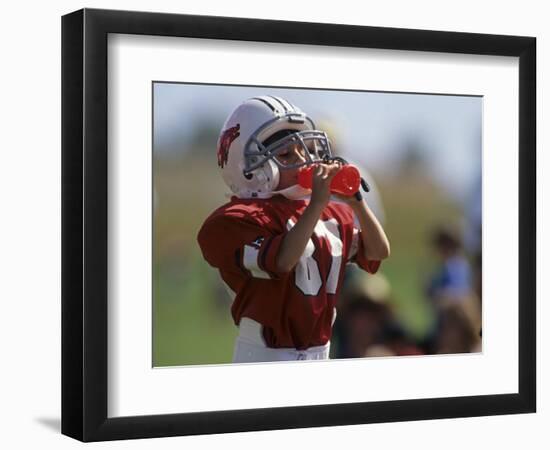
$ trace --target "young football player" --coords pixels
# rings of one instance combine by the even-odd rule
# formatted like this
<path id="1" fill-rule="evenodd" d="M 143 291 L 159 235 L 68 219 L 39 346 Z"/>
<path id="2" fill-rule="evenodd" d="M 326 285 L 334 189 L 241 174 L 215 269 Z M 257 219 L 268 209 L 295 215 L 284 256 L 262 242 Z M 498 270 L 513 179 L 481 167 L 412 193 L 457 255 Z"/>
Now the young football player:
<path id="1" fill-rule="evenodd" d="M 389 256 L 390 246 L 383 229 L 365 202 L 354 197 L 338 197 L 342 202 L 331 201 L 330 183 L 343 164 L 332 156 L 329 139 L 325 133 L 316 129 L 312 119 L 295 106 L 281 97 L 261 96 L 247 100 L 235 109 L 224 124 L 218 142 L 217 156 L 223 179 L 234 194 L 230 201 L 216 210 L 207 218 L 198 234 L 198 241 L 206 262 L 219 270 L 222 279 L 234 296 L 231 311 L 239 332 L 235 345 L 233 362 L 247 362 L 328 359 L 332 326 L 336 316 L 335 306 L 346 263 L 354 263 L 371 274 L 377 271 L 381 261 Z M 298 171 L 305 166 L 314 166 L 311 191 L 298 185 Z"/>

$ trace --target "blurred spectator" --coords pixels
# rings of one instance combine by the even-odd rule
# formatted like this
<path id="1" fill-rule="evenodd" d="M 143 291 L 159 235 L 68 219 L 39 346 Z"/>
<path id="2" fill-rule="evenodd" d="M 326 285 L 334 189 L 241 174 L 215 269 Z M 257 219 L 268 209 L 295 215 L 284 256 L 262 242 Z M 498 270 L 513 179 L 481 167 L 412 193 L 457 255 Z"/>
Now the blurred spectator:
<path id="1" fill-rule="evenodd" d="M 468 261 L 463 253 L 462 244 L 459 231 L 450 226 L 440 226 L 433 232 L 432 243 L 433 247 L 440 261 L 440 265 L 432 276 L 428 288 L 428 295 L 432 300 L 437 301 L 444 299 L 451 301 L 460 301 L 466 296 L 470 295 L 472 288 L 472 278 L 471 269 Z"/>
<path id="2" fill-rule="evenodd" d="M 468 312 L 464 304 L 448 304 L 442 308 L 440 318 L 440 330 L 437 340 L 436 353 L 440 354 L 461 353 L 477 352 L 481 351 L 481 340 L 479 334 L 479 329 L 473 318 Z"/>
<path id="3" fill-rule="evenodd" d="M 478 174 L 477 180 L 470 194 L 466 196 L 464 208 L 465 209 L 466 225 L 464 232 L 464 237 L 465 247 L 468 252 L 473 255 L 481 251 L 482 237 L 482 188 L 481 173 Z"/>
<path id="4" fill-rule="evenodd" d="M 464 253 L 461 238 L 461 233 L 455 227 L 444 225 L 434 230 L 431 243 L 439 260 L 439 264 L 428 283 L 427 294 L 434 309 L 436 319 L 434 326 L 424 344 L 424 348 L 427 353 L 457 353 L 471 351 L 463 349 L 475 347 L 471 341 L 469 328 L 473 330 L 476 337 L 480 337 L 481 325 L 481 306 L 473 284 L 472 270 L 469 262 Z"/>
<path id="5" fill-rule="evenodd" d="M 416 343 L 409 335 L 397 320 L 394 319 L 390 322 L 386 323 L 379 341 L 383 342 L 386 348 L 391 349 L 394 355 L 398 356 L 417 355 L 425 354 Z M 373 349 L 369 349 L 367 356 L 381 356 L 374 353 Z"/>
<path id="6" fill-rule="evenodd" d="M 467 251 L 471 256 L 473 272 L 472 277 L 472 284 L 474 292 L 479 302 L 479 307 L 481 310 L 482 294 L 482 192 L 481 171 L 472 192 L 468 197 L 466 206 L 467 216 L 467 225 L 464 236 Z"/>
<path id="7" fill-rule="evenodd" d="M 336 335 L 336 350 L 333 357 L 340 358 L 347 358 L 377 356 L 396 356 L 416 354 L 421 354 L 419 349 L 406 334 L 394 317 L 391 307 L 391 289 L 387 280 L 381 273 L 370 275 L 351 267 L 347 271 L 344 287 L 340 299 L 339 314 L 335 325 Z"/>

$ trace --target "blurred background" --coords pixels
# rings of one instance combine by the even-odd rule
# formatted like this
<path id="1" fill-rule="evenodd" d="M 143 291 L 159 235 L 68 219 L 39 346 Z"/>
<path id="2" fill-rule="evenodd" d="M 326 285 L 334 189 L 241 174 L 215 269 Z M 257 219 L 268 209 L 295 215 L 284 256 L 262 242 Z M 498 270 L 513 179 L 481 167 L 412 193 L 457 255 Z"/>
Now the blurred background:
<path id="1" fill-rule="evenodd" d="M 332 140 L 337 153 L 357 165 L 373 187 L 366 200 L 382 223 L 391 243 L 392 253 L 375 276 L 369 276 L 349 265 L 340 298 L 331 349 L 331 358 L 461 353 L 481 351 L 481 165 L 482 97 L 301 89 L 290 89 L 173 83 L 155 83 L 153 87 L 153 195 L 154 211 L 153 268 L 153 366 L 230 363 L 237 330 L 230 315 L 230 299 L 216 271 L 203 260 L 196 241 L 196 235 L 205 218 L 215 209 L 228 201 L 228 189 L 221 178 L 216 160 L 217 137 L 226 118 L 235 107 L 247 98 L 260 95 L 279 95 L 304 110 Z"/>

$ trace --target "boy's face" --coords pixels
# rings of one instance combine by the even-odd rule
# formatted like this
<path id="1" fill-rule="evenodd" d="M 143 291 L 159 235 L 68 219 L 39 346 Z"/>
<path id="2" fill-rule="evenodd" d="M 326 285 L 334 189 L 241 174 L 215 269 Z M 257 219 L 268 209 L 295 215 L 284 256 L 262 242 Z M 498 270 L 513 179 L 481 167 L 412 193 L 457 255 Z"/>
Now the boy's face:
<path id="1" fill-rule="evenodd" d="M 277 161 L 283 166 L 291 166 L 295 164 L 302 164 L 306 162 L 305 149 L 298 143 L 291 143 L 280 151 L 278 153 L 276 157 Z M 276 190 L 282 190 L 297 184 L 298 182 L 298 173 L 301 167 L 289 168 L 280 167 L 280 174 L 279 183 Z"/>

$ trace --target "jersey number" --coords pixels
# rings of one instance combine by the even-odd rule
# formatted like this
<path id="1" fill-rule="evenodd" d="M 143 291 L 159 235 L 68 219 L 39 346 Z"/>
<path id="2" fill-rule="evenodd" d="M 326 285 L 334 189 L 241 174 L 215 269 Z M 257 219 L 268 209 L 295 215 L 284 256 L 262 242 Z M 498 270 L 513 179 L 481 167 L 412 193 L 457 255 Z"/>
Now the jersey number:
<path id="1" fill-rule="evenodd" d="M 329 241 L 329 245 L 332 258 L 330 269 L 326 281 L 326 293 L 335 295 L 337 287 L 340 271 L 342 259 L 342 250 L 343 246 L 337 222 L 334 218 L 326 221 L 318 221 L 313 232 L 319 239 L 325 238 Z M 310 239 L 295 269 L 295 282 L 297 287 L 306 295 L 317 296 L 322 286 L 323 281 L 317 261 L 313 257 L 315 246 L 312 240 Z M 290 220 L 287 226 L 289 229 L 295 224 Z"/>

